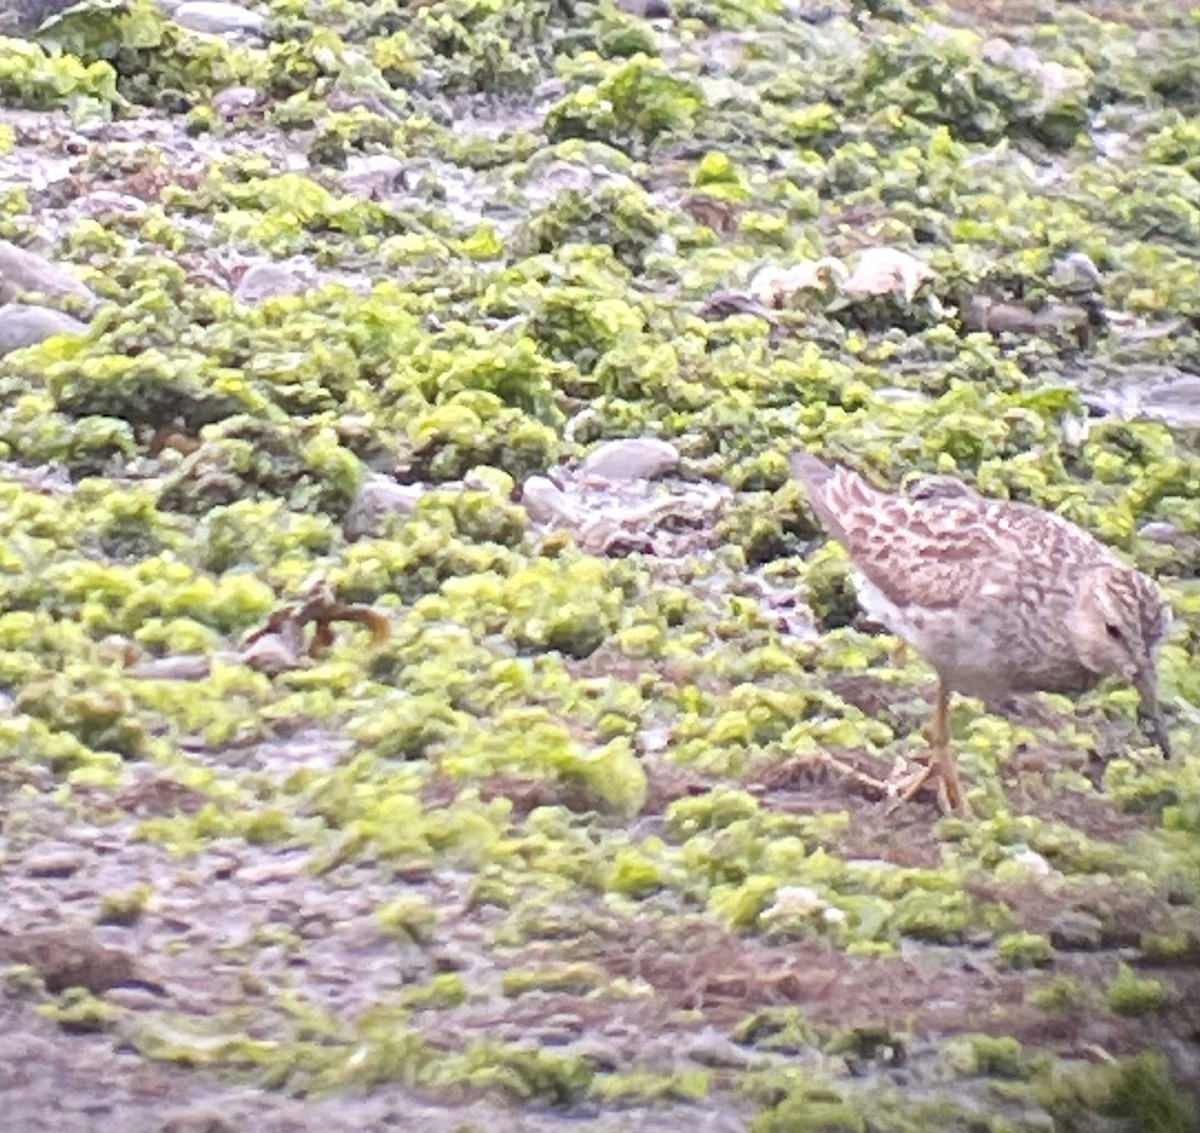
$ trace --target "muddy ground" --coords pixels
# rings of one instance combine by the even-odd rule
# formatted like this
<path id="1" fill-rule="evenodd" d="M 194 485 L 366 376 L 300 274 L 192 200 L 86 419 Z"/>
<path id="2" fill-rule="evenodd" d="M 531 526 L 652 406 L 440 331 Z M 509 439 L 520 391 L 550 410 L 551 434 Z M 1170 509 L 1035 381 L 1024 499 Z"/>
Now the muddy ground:
<path id="1" fill-rule="evenodd" d="M 83 615 L 22 591 L 1 647 L 44 664 L 47 693 L 6 660 L 0 710 L 7 746 L 0 769 L 0 1133 L 304 1133 L 381 1130 L 780 1133 L 1182 1133 L 1200 1126 L 1200 954 L 1191 749 L 1169 764 L 1137 736 L 1127 701 L 1029 702 L 1002 725 L 975 703 L 958 703 L 953 724 L 979 817 L 944 820 L 927 794 L 889 814 L 874 786 L 895 754 L 919 752 L 933 694 L 929 672 L 855 619 L 819 626 L 800 603 L 771 605 L 787 582 L 719 560 L 715 515 L 731 489 L 692 474 L 616 490 L 562 477 L 588 521 L 569 531 L 524 518 L 517 566 L 552 561 L 573 538 L 592 558 L 635 563 L 603 591 L 656 608 L 666 631 L 696 633 L 697 655 L 663 661 L 610 643 L 565 659 L 464 616 L 462 673 L 437 649 L 447 617 L 413 629 L 414 600 L 375 602 L 411 656 L 377 669 L 370 623 L 338 627 L 331 654 L 238 676 L 239 658 L 174 665 L 168 632 L 139 652 L 128 637 L 88 623 L 85 646 L 36 620 L 51 615 L 72 632 Z M 305 166 L 252 90 L 243 132 L 210 135 L 144 106 L 117 122 L 82 128 L 63 110 L 2 110 L 16 142 L 0 159 L 4 183 L 34 192 L 33 243 L 66 254 L 73 225 L 192 193 L 219 157 L 261 149 L 279 169 Z M 551 723 L 586 753 L 627 737 L 647 780 L 633 803 L 576 758 L 563 773 L 534 774 L 485 746 L 475 767 L 461 751 L 500 720 L 516 735 Z M 172 215 L 188 286 L 212 285 L 197 326 L 219 318 L 247 263 L 209 241 L 210 224 L 191 198 Z M 407 681 L 445 684 L 460 732 L 419 744 L 392 752 L 371 708 L 403 699 Z M 136 454 L 107 482 L 115 494 L 166 478 L 202 444 L 188 422 L 157 431 L 138 420 Z M 14 441 L 5 451 L 3 486 L 20 485 L 20 501 L 68 500 L 111 465 L 26 458 Z M 437 181 L 437 208 L 467 233 L 483 214 L 488 168 L 414 157 L 405 175 Z M 456 125 L 479 138 L 538 128 L 561 91 L 551 81 L 524 105 L 479 106 Z M 953 3 L 946 21 L 1032 39 L 1046 4 Z M 680 47 L 667 20 L 658 30 L 670 50 L 756 61 L 754 31 L 717 29 Z M 836 216 L 823 234 L 851 251 L 889 230 L 883 205 Z M 64 561 L 137 561 L 141 530 L 100 543 L 87 523 Z M 558 191 L 550 175 L 490 210 L 503 237 Z M 1185 519 L 1176 519 L 1177 560 L 1155 559 L 1180 608 L 1196 594 Z M 1140 32 L 1188 5 L 1069 4 Z M 345 263 L 309 256 L 333 281 L 368 287 L 385 274 L 361 247 Z M 687 188 L 683 157 L 644 176 L 669 209 Z M 649 539 L 623 511 L 664 495 L 679 503 Z M 1195 363 L 1180 318 L 1179 346 L 1163 331 L 1160 364 L 1176 378 Z M 26 507 L 20 535 L 52 544 L 59 520 Z M 1197 709 L 1180 694 L 1170 706 L 1176 736 L 1196 740 Z M 1195 460 L 1194 425 L 1167 433 L 1171 461 Z M 437 261 L 410 277 L 414 294 L 445 296 Z M 322 567 L 354 554 L 340 515 Z M 1174 637 L 1176 685 L 1195 644 L 1186 625 Z M 282 601 L 302 574 L 261 571 Z M 1114 444 L 1152 465 L 1132 427 Z M 854 723 L 848 739 L 818 729 L 839 713 Z M 130 690 L 110 720 L 102 701 L 117 683 Z M 168 162 L 138 169 L 142 145 L 159 148 Z M 244 625 L 214 617 L 229 651 Z M 792 724 L 813 724 L 812 744 L 788 741 Z M 55 745 L 66 734 L 88 738 L 88 751 Z M 1055 157 L 1043 169 L 1052 184 L 1069 162 Z M 722 435 L 717 412 L 697 432 Z"/>

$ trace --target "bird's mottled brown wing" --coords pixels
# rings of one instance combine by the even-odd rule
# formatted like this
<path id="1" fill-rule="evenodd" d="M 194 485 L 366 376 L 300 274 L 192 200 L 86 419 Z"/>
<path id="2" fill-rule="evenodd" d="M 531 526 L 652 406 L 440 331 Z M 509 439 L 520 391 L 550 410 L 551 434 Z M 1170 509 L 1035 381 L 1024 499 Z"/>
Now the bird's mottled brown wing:
<path id="1" fill-rule="evenodd" d="M 897 606 L 937 609 L 959 606 L 968 594 L 984 591 L 999 603 L 1017 588 L 1017 575 L 1010 551 L 983 519 L 988 502 L 969 490 L 928 499 L 899 497 L 873 489 L 860 475 L 843 468 L 831 468 L 805 453 L 792 458 L 792 470 L 805 485 L 810 503 L 831 536 L 840 542 L 864 576 Z"/>

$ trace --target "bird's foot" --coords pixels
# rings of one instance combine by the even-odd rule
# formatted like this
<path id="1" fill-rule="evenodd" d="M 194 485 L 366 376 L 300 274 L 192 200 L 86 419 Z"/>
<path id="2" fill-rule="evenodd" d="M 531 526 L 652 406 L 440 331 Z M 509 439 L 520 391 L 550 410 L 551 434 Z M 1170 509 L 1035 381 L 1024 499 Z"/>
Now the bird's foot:
<path id="1" fill-rule="evenodd" d="M 797 758 L 841 781 L 850 783 L 874 798 L 886 797 L 887 792 L 887 782 L 861 771 L 851 764 L 824 751 L 818 750 L 804 753 Z"/>
<path id="2" fill-rule="evenodd" d="M 898 756 L 888 777 L 884 782 L 885 813 L 890 814 L 909 801 L 931 780 L 935 780 L 938 804 L 943 813 L 957 813 L 964 816 L 970 816 L 972 812 L 968 801 L 963 793 L 953 764 L 945 765 L 935 756 L 926 761 L 916 761 L 902 756 Z"/>

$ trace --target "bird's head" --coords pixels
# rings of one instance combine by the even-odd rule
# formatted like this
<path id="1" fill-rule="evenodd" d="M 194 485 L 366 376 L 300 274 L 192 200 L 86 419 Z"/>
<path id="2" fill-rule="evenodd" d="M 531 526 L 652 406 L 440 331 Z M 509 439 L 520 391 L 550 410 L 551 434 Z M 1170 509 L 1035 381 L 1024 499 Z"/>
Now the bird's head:
<path id="1" fill-rule="evenodd" d="M 1165 754 L 1170 754 L 1157 693 L 1157 650 L 1169 629 L 1170 611 L 1156 585 L 1140 572 L 1115 564 L 1106 564 L 1096 568 L 1084 577 L 1068 626 L 1079 662 L 1099 676 L 1119 676 L 1133 684 L 1142 699 L 1139 714 L 1149 735 Z"/>

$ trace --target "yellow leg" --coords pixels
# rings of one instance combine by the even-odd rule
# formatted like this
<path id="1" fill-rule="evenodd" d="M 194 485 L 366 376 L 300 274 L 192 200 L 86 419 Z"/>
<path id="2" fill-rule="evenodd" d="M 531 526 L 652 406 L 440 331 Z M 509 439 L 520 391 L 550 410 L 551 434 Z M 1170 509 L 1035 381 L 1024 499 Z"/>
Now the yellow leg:
<path id="1" fill-rule="evenodd" d="M 949 690 L 939 681 L 934 713 L 929 735 L 930 759 L 928 764 L 911 773 L 889 779 L 889 801 L 886 808 L 889 813 L 910 799 L 933 777 L 937 778 L 939 805 L 947 812 L 953 811 L 968 816 L 972 813 L 961 787 L 953 755 L 950 749 L 948 724 Z"/>
<path id="2" fill-rule="evenodd" d="M 939 681 L 933 724 L 931 731 L 932 765 L 936 766 L 939 776 L 938 800 L 945 811 L 955 811 L 961 814 L 970 815 L 971 809 L 961 787 L 953 754 L 950 749 L 948 721 L 949 691 L 943 683 Z"/>

